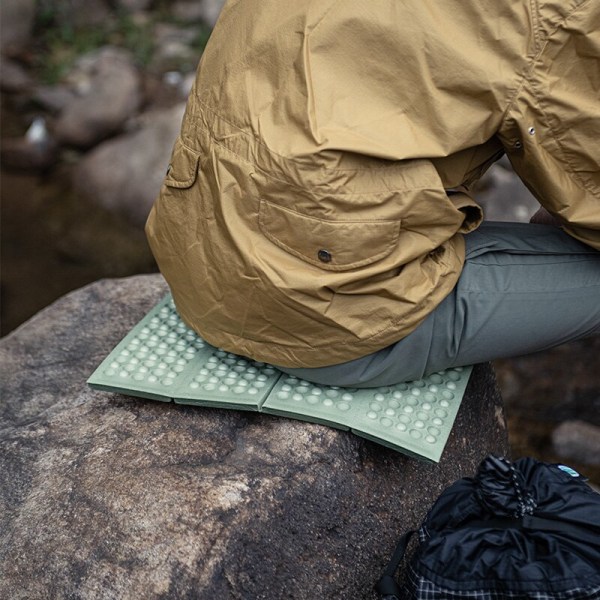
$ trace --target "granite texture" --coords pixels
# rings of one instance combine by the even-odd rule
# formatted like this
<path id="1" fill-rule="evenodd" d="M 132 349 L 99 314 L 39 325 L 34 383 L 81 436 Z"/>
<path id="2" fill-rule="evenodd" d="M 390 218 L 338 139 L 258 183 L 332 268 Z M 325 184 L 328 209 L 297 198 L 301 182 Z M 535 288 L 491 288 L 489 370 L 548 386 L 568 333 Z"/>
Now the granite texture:
<path id="1" fill-rule="evenodd" d="M 246 412 L 200 408 L 149 401 L 91 390 L 84 381 L 120 339 L 167 291 L 159 274 L 98 282 L 65 296 L 0 341 L 0 358 L 3 372 L 0 411 L 0 597 L 14 600 L 57 599 L 258 599 L 373 598 L 372 587 L 388 559 L 401 532 L 417 525 L 441 490 L 457 478 L 472 474 L 488 452 L 507 453 L 507 438 L 502 404 L 490 365 L 476 366 L 442 461 L 437 465 L 417 461 L 348 433 L 313 424 Z"/>

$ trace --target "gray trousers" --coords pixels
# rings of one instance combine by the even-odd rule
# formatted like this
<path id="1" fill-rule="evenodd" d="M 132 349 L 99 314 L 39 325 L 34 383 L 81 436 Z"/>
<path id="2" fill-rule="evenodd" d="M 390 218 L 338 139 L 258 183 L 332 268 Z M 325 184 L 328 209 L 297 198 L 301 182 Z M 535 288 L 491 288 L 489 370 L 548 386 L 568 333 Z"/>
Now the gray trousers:
<path id="1" fill-rule="evenodd" d="M 426 375 L 451 367 L 468 365 L 505 357 L 522 355 L 547 349 L 565 342 L 600 333 L 600 252 L 579 242 L 556 227 L 534 224 L 484 222 L 477 230 L 466 235 L 466 259 L 463 271 L 453 291 L 442 302 L 411 334 L 394 344 L 370 355 L 341 364 L 318 368 L 281 368 L 285 372 L 316 383 L 353 387 L 375 387 L 419 379 Z"/>

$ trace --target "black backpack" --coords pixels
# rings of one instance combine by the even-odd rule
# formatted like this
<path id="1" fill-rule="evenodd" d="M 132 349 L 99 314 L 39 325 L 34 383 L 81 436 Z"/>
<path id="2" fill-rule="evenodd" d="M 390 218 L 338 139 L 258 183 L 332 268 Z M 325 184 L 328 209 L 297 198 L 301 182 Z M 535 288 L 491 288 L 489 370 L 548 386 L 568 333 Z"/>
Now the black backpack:
<path id="1" fill-rule="evenodd" d="M 490 456 L 482 462 L 475 477 L 458 480 L 444 491 L 429 512 L 419 530 L 419 544 L 409 560 L 402 587 L 393 578 L 406 551 L 412 531 L 402 537 L 384 574 L 375 587 L 381 600 L 450 600 L 466 598 L 473 600 L 561 600 L 600 599 L 600 497 L 576 471 L 563 465 L 548 464 L 529 458 L 523 458 L 512 463 L 505 459 Z"/>

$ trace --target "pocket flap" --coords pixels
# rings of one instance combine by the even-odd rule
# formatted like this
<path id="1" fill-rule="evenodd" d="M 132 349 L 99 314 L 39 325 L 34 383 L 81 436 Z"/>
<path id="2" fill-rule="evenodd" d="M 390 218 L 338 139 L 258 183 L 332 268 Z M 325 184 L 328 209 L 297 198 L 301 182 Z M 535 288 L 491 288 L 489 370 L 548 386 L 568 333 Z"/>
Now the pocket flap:
<path id="1" fill-rule="evenodd" d="M 261 200 L 259 210 L 259 222 L 262 233 L 271 241 L 288 252 L 320 268 L 333 271 L 341 271 L 368 265 L 388 255 L 397 245 L 400 229 L 400 220 L 327 220 L 313 217 Z"/>
<path id="2" fill-rule="evenodd" d="M 177 188 L 189 188 L 195 181 L 197 176 L 199 157 L 200 153 L 191 149 L 186 146 L 178 139 L 175 144 L 164 182 L 166 186 Z"/>

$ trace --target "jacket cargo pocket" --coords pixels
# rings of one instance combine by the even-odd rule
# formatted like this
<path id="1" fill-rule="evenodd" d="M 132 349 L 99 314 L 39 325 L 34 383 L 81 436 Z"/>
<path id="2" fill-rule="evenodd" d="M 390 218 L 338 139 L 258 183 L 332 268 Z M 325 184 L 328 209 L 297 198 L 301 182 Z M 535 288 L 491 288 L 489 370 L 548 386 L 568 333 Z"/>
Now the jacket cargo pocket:
<path id="1" fill-rule="evenodd" d="M 259 208 L 259 222 L 262 233 L 271 241 L 291 254 L 311 264 L 330 271 L 344 271 L 368 265 L 385 257 L 397 246 L 400 229 L 400 220 L 327 220 L 313 217 L 261 200 Z"/>
<path id="2" fill-rule="evenodd" d="M 169 187 L 183 189 L 191 187 L 197 178 L 200 153 L 185 146 L 178 138 L 172 152 L 171 158 L 164 181 L 164 184 Z"/>

